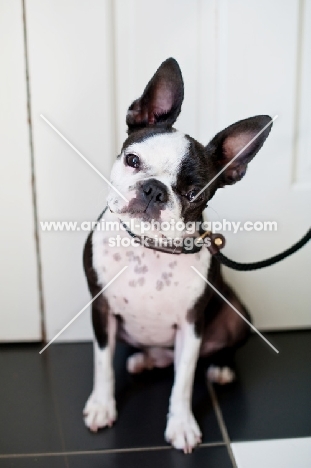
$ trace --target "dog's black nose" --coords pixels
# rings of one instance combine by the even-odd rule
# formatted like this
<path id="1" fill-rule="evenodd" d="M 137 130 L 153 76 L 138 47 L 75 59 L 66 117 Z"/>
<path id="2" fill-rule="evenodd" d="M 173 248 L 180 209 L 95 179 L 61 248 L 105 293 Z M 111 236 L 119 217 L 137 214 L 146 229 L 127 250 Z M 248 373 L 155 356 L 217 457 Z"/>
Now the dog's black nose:
<path id="1" fill-rule="evenodd" d="M 149 202 L 153 202 L 153 204 L 165 204 L 168 200 L 168 193 L 166 187 L 163 183 L 158 180 L 154 179 L 149 179 L 143 183 L 141 187 L 145 200 Z"/>

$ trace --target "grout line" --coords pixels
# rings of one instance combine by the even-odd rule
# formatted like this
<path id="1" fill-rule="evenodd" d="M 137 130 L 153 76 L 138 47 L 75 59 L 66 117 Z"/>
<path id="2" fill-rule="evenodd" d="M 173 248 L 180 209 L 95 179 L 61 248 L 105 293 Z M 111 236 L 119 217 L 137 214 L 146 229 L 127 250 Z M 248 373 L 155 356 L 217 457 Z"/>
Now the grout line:
<path id="1" fill-rule="evenodd" d="M 154 451 L 167 450 L 177 450 L 170 446 L 166 445 L 166 446 L 145 447 L 129 448 L 111 449 L 95 450 L 73 451 L 38 453 L 14 454 L 1 454 L 0 459 L 17 458 L 44 457 L 70 456 L 106 454 L 129 453 L 138 452 Z M 227 445 L 223 442 L 216 442 L 212 443 L 204 443 L 199 445 L 196 449 L 223 446 Z"/>
<path id="2" fill-rule="evenodd" d="M 222 435 L 227 448 L 228 454 L 233 466 L 233 468 L 238 468 L 236 461 L 234 457 L 233 452 L 231 447 L 231 443 L 225 423 L 223 417 L 213 385 L 209 382 L 207 380 L 207 385 L 208 389 L 216 416 Z"/>
<path id="3" fill-rule="evenodd" d="M 32 118 L 31 95 L 30 87 L 29 64 L 28 42 L 25 0 L 22 0 L 22 15 L 23 29 L 24 45 L 25 67 L 26 90 L 27 98 L 27 113 L 29 133 L 30 156 L 31 174 L 31 188 L 33 212 L 34 232 L 37 270 L 37 277 L 39 298 L 41 333 L 41 339 L 44 343 L 46 340 L 46 334 L 45 313 L 43 289 L 42 268 L 40 249 L 40 242 L 38 224 L 38 209 L 37 202 L 36 179 L 34 154 L 33 133 Z"/>
<path id="4" fill-rule="evenodd" d="M 223 442 L 214 442 L 210 443 L 202 443 L 198 446 L 197 447 L 197 448 L 214 447 L 220 446 L 224 446 L 226 444 Z"/>
<path id="5" fill-rule="evenodd" d="M 49 387 L 51 391 L 51 396 L 52 404 L 54 409 L 56 421 L 56 426 L 58 430 L 58 434 L 60 439 L 61 445 L 62 450 L 65 451 L 65 437 L 62 425 L 61 416 L 55 389 L 53 374 L 52 364 L 52 360 L 50 354 L 46 352 L 46 364 Z M 64 455 L 66 468 L 69 468 L 68 460 L 66 455 Z"/>

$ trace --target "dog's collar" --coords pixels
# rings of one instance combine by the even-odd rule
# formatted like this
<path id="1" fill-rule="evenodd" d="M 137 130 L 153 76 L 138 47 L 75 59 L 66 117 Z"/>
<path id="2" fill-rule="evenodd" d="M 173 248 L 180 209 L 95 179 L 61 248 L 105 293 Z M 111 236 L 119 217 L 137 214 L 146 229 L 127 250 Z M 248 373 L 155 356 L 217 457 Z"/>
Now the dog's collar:
<path id="1" fill-rule="evenodd" d="M 125 230 L 131 237 L 137 241 L 137 244 L 141 245 L 149 249 L 171 254 L 193 254 L 199 252 L 204 245 L 209 251 L 213 255 L 219 252 L 225 245 L 225 237 L 221 234 L 214 234 L 209 231 L 201 231 L 199 237 L 186 237 L 180 240 L 176 240 L 165 238 L 159 238 L 157 239 L 146 236 L 140 236 L 132 232 L 124 222 L 119 217 L 119 221 Z M 187 242 L 189 239 L 191 247 L 188 247 Z M 113 213 L 110 207 L 109 210 Z"/>

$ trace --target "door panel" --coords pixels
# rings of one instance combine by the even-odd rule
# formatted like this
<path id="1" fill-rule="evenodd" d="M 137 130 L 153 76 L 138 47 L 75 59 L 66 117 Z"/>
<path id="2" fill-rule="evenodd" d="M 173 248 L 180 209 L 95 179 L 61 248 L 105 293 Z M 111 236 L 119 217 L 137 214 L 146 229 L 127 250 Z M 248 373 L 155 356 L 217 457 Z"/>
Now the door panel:
<path id="1" fill-rule="evenodd" d="M 206 214 L 210 220 L 251 221 L 277 221 L 277 232 L 224 232 L 227 239 L 226 254 L 234 259 L 247 262 L 264 259 L 290 246 L 306 232 L 310 224 L 311 192 L 306 183 L 298 189 L 295 179 L 295 159 L 309 168 L 310 157 L 307 152 L 303 163 L 301 153 L 295 155 L 296 130 L 299 122 L 304 123 L 299 134 L 299 142 L 309 140 L 310 94 L 307 77 L 310 72 L 309 50 L 310 34 L 306 21 L 310 22 L 309 5 L 306 1 L 305 11 L 300 10 L 303 3 L 295 0 L 283 2 L 237 0 L 233 2 L 225 0 L 204 2 L 200 1 L 158 2 L 159 8 L 153 9 L 151 20 L 149 3 L 142 0 L 126 1 L 126 15 L 123 9 L 125 3 L 119 0 L 117 4 L 117 84 L 119 133 L 118 138 L 120 144 L 125 134 L 124 115 L 129 104 L 139 95 L 159 64 L 169 56 L 174 56 L 180 64 L 185 82 L 185 99 L 181 115 L 175 126 L 205 143 L 217 132 L 234 122 L 258 114 L 279 115 L 267 142 L 250 166 L 246 177 L 234 186 L 219 190 L 209 205 Z M 225 275 L 238 292 L 250 310 L 258 327 L 262 329 L 279 329 L 311 326 L 311 296 L 308 284 L 308 274 L 311 257 L 311 243 L 298 253 L 277 265 L 261 271 L 247 273 L 235 272 L 224 268 Z M 304 24 L 303 36 L 300 31 L 302 20 Z M 300 171 L 306 179 L 306 170 Z M 303 52 L 299 61 L 300 48 Z"/>
<path id="2" fill-rule="evenodd" d="M 0 61 L 1 74 L 0 79 L 0 151 L 2 162 L 0 189 L 0 209 L 1 213 L 0 272 L 1 293 L 0 298 L 0 341 L 32 341 L 41 339 L 41 333 L 35 239 L 31 181 L 31 165 L 28 122 L 23 30 L 21 1 L 15 0 L 9 2 L 0 0 L 0 42 L 1 46 Z"/>
<path id="3" fill-rule="evenodd" d="M 111 164 L 116 155 L 114 131 L 115 122 L 113 101 L 114 97 L 112 33 L 112 17 L 111 2 L 93 0 L 86 2 L 77 2 L 73 0 L 46 2 L 39 0 L 26 0 L 26 6 L 29 43 L 29 56 L 32 102 L 32 117 L 34 129 L 34 147 L 37 173 L 39 221 L 95 221 L 105 206 L 107 185 L 40 117 L 41 113 L 103 174 L 109 177 Z M 88 233 L 81 230 L 73 232 L 40 231 L 47 337 L 52 339 L 85 305 L 90 299 L 82 267 L 82 250 Z M 59 340 L 91 338 L 90 314 L 86 311 L 61 336 Z"/>
<path id="4" fill-rule="evenodd" d="M 226 251 L 227 255 L 240 261 L 251 261 L 263 259 L 280 252 L 294 243 L 306 232 L 310 225 L 311 192 L 310 187 L 300 191 L 294 182 L 296 133 L 299 104 L 299 81 L 304 58 L 299 62 L 297 53 L 301 46 L 299 40 L 301 17 L 300 2 L 295 1 L 281 2 L 248 2 L 240 1 L 226 2 L 227 30 L 219 33 L 225 35 L 223 56 L 226 63 L 227 74 L 223 83 L 225 106 L 219 120 L 219 129 L 248 116 L 259 114 L 279 115 L 263 148 L 250 165 L 246 177 L 238 184 L 220 191 L 212 203 L 208 214 L 219 217 L 233 220 L 252 221 L 272 220 L 278 223 L 277 232 L 241 232 L 237 234 L 225 233 L 228 241 Z M 255 318 L 255 324 L 262 329 L 276 329 L 311 326 L 311 298 L 308 279 L 311 257 L 311 245 L 307 245 L 304 249 L 276 266 L 250 273 L 227 271 L 226 275 L 244 300 Z M 306 138 L 306 128 L 299 138 Z M 303 93 L 300 97 L 303 102 L 306 97 Z"/>

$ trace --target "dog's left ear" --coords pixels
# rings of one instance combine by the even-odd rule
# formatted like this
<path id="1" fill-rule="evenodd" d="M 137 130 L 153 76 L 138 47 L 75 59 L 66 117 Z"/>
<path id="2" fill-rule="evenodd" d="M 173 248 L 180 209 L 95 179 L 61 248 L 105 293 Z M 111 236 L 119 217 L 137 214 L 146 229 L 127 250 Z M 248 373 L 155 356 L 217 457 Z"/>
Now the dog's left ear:
<path id="1" fill-rule="evenodd" d="M 176 120 L 180 112 L 184 96 L 184 89 L 182 75 L 177 60 L 170 58 L 163 62 L 147 85 L 141 97 L 135 100 L 129 108 L 126 119 L 129 134 L 144 127 L 171 127 Z"/>
<path id="2" fill-rule="evenodd" d="M 264 115 L 259 115 L 235 123 L 219 133 L 211 140 L 207 147 L 210 156 L 214 162 L 217 171 L 224 170 L 219 176 L 219 187 L 229 184 L 233 184 L 242 179 L 246 172 L 248 163 L 250 162 L 260 149 L 268 136 L 272 126 L 272 120 L 270 116 Z"/>

